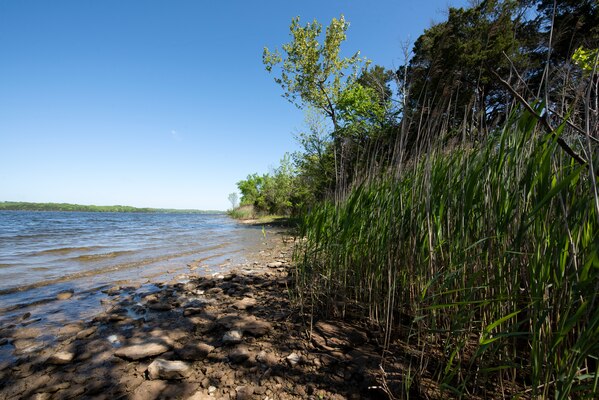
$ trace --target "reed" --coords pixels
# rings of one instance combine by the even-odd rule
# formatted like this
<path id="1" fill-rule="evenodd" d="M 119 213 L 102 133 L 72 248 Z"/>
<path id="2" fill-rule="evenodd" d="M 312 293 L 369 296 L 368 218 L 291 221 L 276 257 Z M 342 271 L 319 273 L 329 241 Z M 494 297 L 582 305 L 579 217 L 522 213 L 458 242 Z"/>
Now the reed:
<path id="1" fill-rule="evenodd" d="M 477 146 L 458 146 L 450 150 L 432 148 L 396 170 L 373 177 L 353 188 L 343 201 L 325 203 L 304 216 L 300 234 L 305 238 L 296 249 L 297 283 L 301 295 L 313 308 L 332 313 L 351 313 L 374 323 L 384 332 L 387 346 L 398 337 L 424 351 L 437 347 L 443 352 L 442 362 L 433 372 L 443 388 L 459 396 L 475 394 L 491 398 L 483 382 L 498 381 L 519 389 L 510 395 L 529 397 L 592 397 L 598 394 L 597 358 L 599 354 L 599 217 L 594 202 L 592 168 L 579 165 L 557 148 L 555 136 L 542 135 L 535 118 L 526 111 L 512 115 L 501 129 Z M 426 367 L 422 365 L 411 368 L 404 379 L 409 384 Z"/>

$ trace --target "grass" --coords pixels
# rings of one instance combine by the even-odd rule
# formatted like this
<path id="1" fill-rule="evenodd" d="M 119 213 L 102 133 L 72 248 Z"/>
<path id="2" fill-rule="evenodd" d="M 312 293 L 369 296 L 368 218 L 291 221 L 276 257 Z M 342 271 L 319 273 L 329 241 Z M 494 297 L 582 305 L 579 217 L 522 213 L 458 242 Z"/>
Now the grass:
<path id="1" fill-rule="evenodd" d="M 536 119 L 526 112 L 512 117 L 502 130 L 479 146 L 448 151 L 431 151 L 390 174 L 373 178 L 354 188 L 343 202 L 322 204 L 303 218 L 301 232 L 305 239 L 296 250 L 298 295 L 315 309 L 344 314 L 348 309 L 381 328 L 388 347 L 397 336 L 426 352 L 433 348 L 442 350 L 441 363 L 429 372 L 446 392 L 459 397 L 498 397 L 484 382 L 495 382 L 512 390 L 498 395 L 519 397 L 590 398 L 598 396 L 599 316 L 599 214 L 596 207 L 590 169 L 575 163 L 558 149 L 554 137 L 540 134 Z M 426 368 L 422 365 L 411 368 L 404 378 L 408 387 Z"/>

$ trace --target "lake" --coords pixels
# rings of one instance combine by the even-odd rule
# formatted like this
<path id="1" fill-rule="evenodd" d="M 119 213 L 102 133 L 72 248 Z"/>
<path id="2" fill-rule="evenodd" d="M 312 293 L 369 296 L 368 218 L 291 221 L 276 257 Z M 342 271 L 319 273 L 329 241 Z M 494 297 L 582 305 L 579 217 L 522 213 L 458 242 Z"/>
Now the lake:
<path id="1" fill-rule="evenodd" d="M 264 240 L 261 228 L 240 224 L 223 214 L 128 213 L 44 212 L 2 211 L 0 215 L 0 325 L 15 321 L 28 311 L 42 323 L 65 323 L 69 320 L 89 317 L 98 311 L 101 290 L 123 282 L 142 284 L 171 280 L 183 274 L 209 275 L 225 271 L 231 266 L 245 262 L 245 253 L 258 248 Z M 71 291 L 75 300 L 65 303 L 56 300 L 57 293 Z"/>

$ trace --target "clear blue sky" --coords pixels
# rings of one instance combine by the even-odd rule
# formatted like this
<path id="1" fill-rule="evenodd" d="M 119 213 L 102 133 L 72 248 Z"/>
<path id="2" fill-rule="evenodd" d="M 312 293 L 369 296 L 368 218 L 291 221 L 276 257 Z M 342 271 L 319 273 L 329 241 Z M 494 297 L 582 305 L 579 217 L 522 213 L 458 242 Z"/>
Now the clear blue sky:
<path id="1" fill-rule="evenodd" d="M 207 209 L 228 209 L 227 195 L 237 190 L 235 183 L 253 172 L 266 173 L 287 152 L 298 150 L 293 135 L 303 128 L 303 113 L 281 97 L 281 90 L 263 68 L 261 57 L 263 47 L 275 48 L 288 41 L 290 18 L 299 15 L 304 23 L 315 18 L 325 25 L 342 13 L 351 24 L 342 50 L 348 55 L 358 50 L 375 63 L 392 69 L 402 64 L 402 43 L 415 40 L 433 21 L 443 21 L 448 5 L 464 6 L 467 0 L 324 1 L 212 1 L 84 0 L 62 1 L 0 0 L 0 201 L 67 202 L 85 204 Z"/>

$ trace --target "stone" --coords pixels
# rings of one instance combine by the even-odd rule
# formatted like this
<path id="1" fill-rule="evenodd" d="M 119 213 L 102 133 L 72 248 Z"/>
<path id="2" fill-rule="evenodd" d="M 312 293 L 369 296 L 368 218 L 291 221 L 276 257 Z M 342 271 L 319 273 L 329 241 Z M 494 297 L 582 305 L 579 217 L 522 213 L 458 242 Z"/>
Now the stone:
<path id="1" fill-rule="evenodd" d="M 265 335 L 272 330 L 272 325 L 268 322 L 259 320 L 255 320 L 245 321 L 245 323 L 240 324 L 240 328 L 241 328 L 243 332 L 247 333 L 255 337 L 260 337 Z"/>
<path id="2" fill-rule="evenodd" d="M 122 358 L 130 360 L 137 360 L 150 357 L 159 355 L 165 352 L 169 349 L 166 345 L 159 343 L 154 343 L 150 342 L 150 343 L 126 346 L 119 349 L 115 352 L 115 355 Z"/>
<path id="3" fill-rule="evenodd" d="M 75 354 L 71 352 L 63 351 L 55 353 L 48 358 L 48 363 L 58 365 L 63 365 L 68 364 L 72 362 L 75 356 Z"/>
<path id="4" fill-rule="evenodd" d="M 233 307 L 240 310 L 244 310 L 252 308 L 255 306 L 257 302 L 256 299 L 249 297 L 245 297 L 240 300 L 234 303 Z"/>
<path id="5" fill-rule="evenodd" d="M 88 337 L 95 333 L 97 330 L 97 326 L 93 326 L 82 330 L 76 334 L 76 339 L 83 339 Z"/>
<path id="6" fill-rule="evenodd" d="M 251 386 L 238 386 L 236 389 L 236 399 L 239 400 L 251 400 L 254 393 L 254 388 Z"/>
<path id="7" fill-rule="evenodd" d="M 214 397 L 213 397 L 201 390 L 191 395 L 193 396 L 188 397 L 187 400 L 214 400 Z"/>
<path id="8" fill-rule="evenodd" d="M 243 334 L 242 331 L 238 330 L 231 330 L 227 332 L 223 336 L 222 340 L 224 344 L 236 344 L 241 343 L 243 338 Z"/>
<path id="9" fill-rule="evenodd" d="M 153 380 L 160 379 L 170 380 L 177 379 L 182 379 L 188 377 L 191 373 L 191 366 L 183 361 L 171 361 L 158 358 L 153 361 L 148 367 L 148 377 Z"/>
<path id="10" fill-rule="evenodd" d="M 264 364 L 268 366 L 272 366 L 277 365 L 278 361 L 277 357 L 273 354 L 269 352 L 267 352 L 263 350 L 256 357 L 256 361 L 260 363 Z"/>
<path id="11" fill-rule="evenodd" d="M 275 262 L 268 263 L 267 266 L 269 268 L 278 268 L 284 265 L 283 264 L 283 263 L 279 261 L 275 261 Z"/>
<path id="12" fill-rule="evenodd" d="M 196 307 L 188 307 L 184 309 L 183 315 L 186 316 L 186 317 L 195 315 L 200 314 L 204 311 L 204 308 Z"/>
<path id="13" fill-rule="evenodd" d="M 249 359 L 250 355 L 248 349 L 244 346 L 237 346 L 230 351 L 228 355 L 229 361 L 233 363 L 241 363 Z"/>
<path id="14" fill-rule="evenodd" d="M 290 353 L 286 358 L 287 361 L 291 367 L 293 367 L 298 364 L 301 358 L 297 353 Z"/>
<path id="15" fill-rule="evenodd" d="M 68 291 L 59 292 L 56 296 L 57 299 L 60 300 L 65 300 L 70 299 L 73 295 L 74 291 L 70 290 Z"/>
<path id="16" fill-rule="evenodd" d="M 209 354 L 214 350 L 213 346 L 197 341 L 193 341 L 188 343 L 181 349 L 176 352 L 182 359 L 195 361 L 204 359 Z"/>

